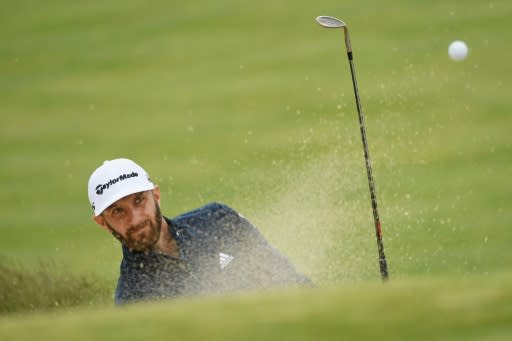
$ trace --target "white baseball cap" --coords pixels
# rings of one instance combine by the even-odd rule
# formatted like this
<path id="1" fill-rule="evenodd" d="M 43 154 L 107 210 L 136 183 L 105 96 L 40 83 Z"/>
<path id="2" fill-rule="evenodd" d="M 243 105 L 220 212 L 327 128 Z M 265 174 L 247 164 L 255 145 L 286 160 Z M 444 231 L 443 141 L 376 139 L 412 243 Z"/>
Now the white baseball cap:
<path id="1" fill-rule="evenodd" d="M 108 207 L 116 201 L 126 196 L 134 193 L 146 191 L 154 189 L 155 187 L 146 171 L 132 160 L 120 158 L 118 159 L 104 161 L 104 163 L 93 172 L 89 179 L 88 186 L 88 193 L 89 201 L 94 211 L 94 215 L 98 216 Z"/>

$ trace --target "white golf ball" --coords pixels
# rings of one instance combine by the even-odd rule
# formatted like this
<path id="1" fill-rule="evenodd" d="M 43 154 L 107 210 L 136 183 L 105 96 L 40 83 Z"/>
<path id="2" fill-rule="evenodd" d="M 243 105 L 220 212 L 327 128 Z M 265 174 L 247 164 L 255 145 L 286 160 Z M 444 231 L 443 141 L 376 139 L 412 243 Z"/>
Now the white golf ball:
<path id="1" fill-rule="evenodd" d="M 455 61 L 461 61 L 465 59 L 467 57 L 468 53 L 468 48 L 464 41 L 457 40 L 455 41 L 454 41 L 450 44 L 448 49 L 448 53 L 451 59 Z"/>

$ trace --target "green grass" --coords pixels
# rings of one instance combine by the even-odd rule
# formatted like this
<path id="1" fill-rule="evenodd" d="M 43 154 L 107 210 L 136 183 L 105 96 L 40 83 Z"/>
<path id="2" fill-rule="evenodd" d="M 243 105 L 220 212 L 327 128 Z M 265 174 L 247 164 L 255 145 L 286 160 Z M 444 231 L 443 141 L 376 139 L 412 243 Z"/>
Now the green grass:
<path id="1" fill-rule="evenodd" d="M 81 278 L 98 278 L 94 303 L 108 301 L 117 280 L 120 252 L 118 243 L 93 224 L 85 190 L 89 175 L 103 160 L 123 156 L 139 161 L 162 187 L 162 210 L 169 217 L 214 200 L 228 203 L 253 221 L 268 239 L 319 285 L 318 291 L 285 295 L 292 306 L 313 294 L 322 302 L 348 291 L 341 301 L 360 298 L 365 309 L 364 292 L 373 291 L 379 280 L 377 258 L 369 196 L 349 69 L 341 32 L 323 30 L 313 21 L 316 15 L 335 15 L 349 24 L 372 159 L 391 279 L 389 298 L 407 288 L 417 288 L 417 277 L 427 284 L 423 295 L 433 295 L 438 283 L 446 283 L 444 294 L 455 297 L 454 307 L 468 304 L 453 278 L 485 279 L 480 286 L 463 285 L 466 295 L 496 290 L 508 297 L 509 272 L 512 265 L 511 188 L 506 181 L 512 170 L 510 90 L 512 48 L 507 45 L 512 5 L 504 1 L 401 1 L 390 2 L 354 1 L 294 1 L 252 2 L 195 0 L 181 4 L 164 1 L 92 1 L 84 2 L 23 0 L 0 6 L 0 185 L 1 223 L 0 254 L 12 272 L 29 278 L 68 279 L 79 286 Z M 0 286 L 0 297 L 20 297 L 15 320 L 4 319 L 1 326 L 19 333 L 14 325 L 46 318 L 23 314 L 28 300 L 41 303 L 27 310 L 47 310 L 47 302 L 55 301 L 51 288 L 34 279 L 34 286 Z M 491 310 L 484 299 L 480 318 L 476 317 L 475 338 L 506 338 L 508 330 L 485 319 L 502 313 L 510 319 L 504 300 Z M 146 309 L 110 310 L 100 307 L 68 312 L 75 325 L 87 314 L 102 316 L 106 324 L 135 319 Z M 408 317 L 407 324 L 417 325 L 423 322 L 422 309 L 434 316 L 438 306 L 428 300 L 421 309 L 410 296 L 402 296 L 403 305 L 391 304 L 396 314 Z M 447 58 L 447 46 L 455 39 L 465 40 L 470 50 L 468 59 L 458 64 Z M 469 336 L 455 319 L 445 319 L 443 339 L 455 339 Z M 253 309 L 280 314 L 265 295 L 254 297 Z M 280 334 L 278 317 L 264 333 L 276 339 Z M 205 305 L 229 305 L 230 297 L 206 300 Z M 87 304 L 79 289 L 69 305 Z M 344 317 L 344 306 L 333 304 L 327 311 Z M 374 319 L 368 316 L 350 330 L 369 326 Z M 191 305 L 190 315 L 201 312 L 201 299 Z M 40 264 L 56 264 L 42 275 L 38 271 Z M 68 313 L 57 308 L 56 321 Z M 392 330 L 382 337 L 392 338 Z"/>
<path id="2" fill-rule="evenodd" d="M 510 289 L 512 278 L 509 273 L 472 276 L 466 279 L 434 280 L 430 278 L 422 278 L 392 281 L 384 285 L 377 283 L 319 289 L 276 291 L 263 295 L 256 293 L 223 297 L 193 298 L 118 308 L 106 307 L 93 309 L 65 310 L 59 313 L 4 317 L 0 319 L 0 337 L 10 340 L 26 340 L 36 335 L 46 340 L 63 340 L 71 338 L 78 340 L 101 340 L 120 339 L 141 340 L 173 337 L 198 340 L 265 340 L 269 339 L 302 340 L 372 340 L 377 338 L 387 340 L 508 340 L 512 331 L 510 323 L 512 297 Z"/>
<path id="3" fill-rule="evenodd" d="M 4 261 L 0 263 L 0 315 L 14 313 L 22 313 L 38 311 L 46 311 L 83 305 L 93 305 L 104 304 L 112 299 L 108 287 L 101 278 L 85 274 L 78 276 L 67 273 L 55 268 L 54 264 L 41 263 L 36 270 L 28 270 L 19 265 L 8 264 Z"/>

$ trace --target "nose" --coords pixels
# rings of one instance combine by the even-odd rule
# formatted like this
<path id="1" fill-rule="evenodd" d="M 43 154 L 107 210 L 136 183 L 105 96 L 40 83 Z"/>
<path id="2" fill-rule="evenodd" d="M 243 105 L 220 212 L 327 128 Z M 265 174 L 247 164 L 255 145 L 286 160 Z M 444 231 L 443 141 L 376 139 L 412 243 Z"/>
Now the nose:
<path id="1" fill-rule="evenodd" d="M 129 220 L 129 225 L 132 226 L 136 225 L 142 222 L 144 217 L 143 216 L 142 212 L 139 211 L 141 210 L 133 209 L 133 207 L 130 211 Z"/>

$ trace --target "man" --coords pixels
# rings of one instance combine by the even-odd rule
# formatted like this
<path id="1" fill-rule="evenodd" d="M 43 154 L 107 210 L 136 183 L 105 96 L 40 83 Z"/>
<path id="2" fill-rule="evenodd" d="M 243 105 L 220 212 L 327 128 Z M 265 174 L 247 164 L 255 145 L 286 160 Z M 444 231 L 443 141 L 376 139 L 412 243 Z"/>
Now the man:
<path id="1" fill-rule="evenodd" d="M 213 203 L 171 219 L 162 216 L 160 209 L 160 189 L 152 181 L 144 169 L 129 159 L 115 159 L 104 163 L 91 174 L 88 184 L 88 197 L 93 210 L 95 222 L 114 235 L 122 244 L 123 256 L 115 297 L 116 304 L 132 301 L 189 295 L 227 292 L 249 289 L 260 289 L 293 285 L 310 285 L 312 281 L 297 272 L 287 258 L 271 247 L 251 223 L 228 206 L 217 203 Z"/>

